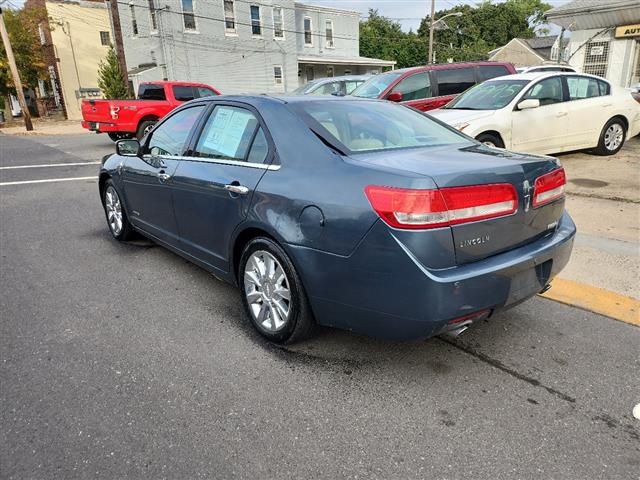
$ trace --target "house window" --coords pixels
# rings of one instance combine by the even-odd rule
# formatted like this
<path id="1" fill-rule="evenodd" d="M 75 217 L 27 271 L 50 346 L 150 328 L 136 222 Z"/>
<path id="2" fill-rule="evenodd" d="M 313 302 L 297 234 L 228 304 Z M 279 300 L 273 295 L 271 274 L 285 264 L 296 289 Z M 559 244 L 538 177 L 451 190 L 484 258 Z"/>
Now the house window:
<path id="1" fill-rule="evenodd" d="M 260 7 L 255 5 L 250 5 L 252 35 L 259 36 L 261 35 L 261 26 Z"/>
<path id="2" fill-rule="evenodd" d="M 131 18 L 132 26 L 132 31 L 134 36 L 139 34 L 138 33 L 138 29 L 136 17 L 135 12 L 135 8 L 133 4 L 129 4 Z"/>
<path id="3" fill-rule="evenodd" d="M 105 46 L 109 46 L 110 44 L 110 36 L 108 31 L 100 31 L 99 33 L 100 37 L 101 45 Z"/>
<path id="4" fill-rule="evenodd" d="M 38 29 L 40 41 L 41 45 L 46 45 L 46 38 L 44 28 L 42 23 L 41 23 L 39 24 L 38 25 Z"/>
<path id="5" fill-rule="evenodd" d="M 184 27 L 185 30 L 192 30 L 192 31 L 196 30 L 196 21 L 195 17 L 194 10 L 193 0 L 182 0 L 182 11 Z"/>
<path id="6" fill-rule="evenodd" d="M 280 66 L 274 66 L 274 81 L 276 85 L 281 85 L 283 82 L 282 71 L 282 67 Z"/>
<path id="7" fill-rule="evenodd" d="M 607 76 L 606 75 L 608 63 L 609 43 L 608 41 L 594 41 L 587 43 L 585 53 L 583 69 L 583 73 L 591 74 L 603 77 Z"/>
<path id="8" fill-rule="evenodd" d="M 155 0 L 148 0 L 148 4 L 150 19 L 150 29 L 151 31 L 155 31 L 157 30 L 156 9 L 155 4 Z"/>
<path id="9" fill-rule="evenodd" d="M 283 9 L 280 7 L 273 7 L 273 18 L 274 36 L 275 38 L 284 39 L 284 30 L 283 13 Z"/>
<path id="10" fill-rule="evenodd" d="M 304 27 L 304 41 L 305 45 L 311 45 L 313 44 L 312 37 L 312 21 L 310 17 L 304 17 L 303 23 Z"/>
<path id="11" fill-rule="evenodd" d="M 224 8 L 225 28 L 227 32 L 235 32 L 236 30 L 235 21 L 234 0 L 223 0 Z"/>
<path id="12" fill-rule="evenodd" d="M 334 48 L 333 29 L 333 21 L 331 20 L 326 20 L 325 25 L 325 42 L 326 48 Z"/>

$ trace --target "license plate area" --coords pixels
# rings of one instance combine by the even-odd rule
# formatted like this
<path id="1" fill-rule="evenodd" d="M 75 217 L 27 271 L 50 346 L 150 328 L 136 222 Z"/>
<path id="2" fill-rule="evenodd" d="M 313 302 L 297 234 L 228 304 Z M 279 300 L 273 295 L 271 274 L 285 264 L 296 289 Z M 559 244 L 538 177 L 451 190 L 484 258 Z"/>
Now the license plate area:
<path id="1" fill-rule="evenodd" d="M 511 278 L 509 293 L 505 305 L 510 305 L 527 298 L 541 291 L 546 286 L 549 281 L 553 260 L 550 259 L 540 264 L 522 271 Z"/>

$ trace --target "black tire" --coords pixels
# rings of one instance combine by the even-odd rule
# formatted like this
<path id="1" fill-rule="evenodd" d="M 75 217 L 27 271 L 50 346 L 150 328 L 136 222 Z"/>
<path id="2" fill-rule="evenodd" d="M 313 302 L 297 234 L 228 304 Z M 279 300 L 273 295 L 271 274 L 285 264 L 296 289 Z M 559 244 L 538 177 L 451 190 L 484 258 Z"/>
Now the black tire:
<path id="1" fill-rule="evenodd" d="M 107 132 L 108 135 L 111 140 L 115 142 L 122 139 L 129 139 L 133 137 L 133 134 L 128 132 Z"/>
<path id="2" fill-rule="evenodd" d="M 255 329 L 263 336 L 271 342 L 279 344 L 289 344 L 301 341 L 313 334 L 315 323 L 304 288 L 294 266 L 285 251 L 271 239 L 264 237 L 257 237 L 249 242 L 245 247 L 240 260 L 238 271 L 238 281 L 241 291 L 242 300 L 247 315 Z M 247 266 L 249 260 L 264 254 L 265 252 L 274 257 L 279 265 L 275 267 L 274 272 L 279 272 L 278 267 L 283 270 L 290 297 L 288 304 L 289 310 L 284 325 L 277 330 L 270 330 L 258 321 L 249 303 L 247 292 L 265 294 L 270 292 L 265 282 L 259 293 L 255 283 L 245 279 L 245 273 L 250 272 L 255 273 L 254 264 Z M 266 315 L 271 315 L 274 308 L 265 303 L 265 296 L 260 300 L 265 306 Z M 277 286 L 272 285 L 271 293 L 276 292 Z M 263 317 L 265 322 L 269 323 L 269 317 Z M 257 308 L 258 304 L 253 302 L 253 306 Z"/>
<path id="3" fill-rule="evenodd" d="M 604 156 L 615 155 L 624 145 L 626 137 L 626 127 L 624 121 L 619 118 L 613 118 L 607 122 L 602 131 L 599 139 L 598 146 L 593 151 L 594 154 Z"/>
<path id="4" fill-rule="evenodd" d="M 108 179 L 104 185 L 102 193 L 102 202 L 109 229 L 114 238 L 119 241 L 127 241 L 133 238 L 135 232 L 128 219 L 122 200 L 122 196 L 115 184 L 111 179 Z M 111 214 L 108 204 L 113 205 L 113 198 L 108 197 L 115 193 L 120 210 L 121 218 L 121 225 L 119 229 L 110 214 Z"/>
<path id="5" fill-rule="evenodd" d="M 483 133 L 475 137 L 478 141 L 489 146 L 492 146 L 500 148 L 504 148 L 504 143 L 500 137 L 490 133 Z"/>
<path id="6" fill-rule="evenodd" d="M 136 134 L 136 138 L 140 141 L 157 122 L 157 120 L 147 120 L 142 122 L 141 122 L 138 127 Z"/>

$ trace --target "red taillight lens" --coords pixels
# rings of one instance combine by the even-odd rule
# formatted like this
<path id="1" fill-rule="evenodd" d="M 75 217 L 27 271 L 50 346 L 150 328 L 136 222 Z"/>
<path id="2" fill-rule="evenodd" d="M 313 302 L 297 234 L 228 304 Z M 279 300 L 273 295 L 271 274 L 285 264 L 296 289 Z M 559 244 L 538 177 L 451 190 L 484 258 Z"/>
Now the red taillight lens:
<path id="1" fill-rule="evenodd" d="M 381 218 L 392 227 L 407 229 L 424 229 L 441 227 L 509 215 L 517 210 L 517 195 L 514 187 L 508 183 L 472 186 L 447 188 L 436 190 L 421 190 L 374 186 L 366 187 L 365 192 L 372 206 Z"/>
<path id="2" fill-rule="evenodd" d="M 564 190 L 566 182 L 566 178 L 564 169 L 560 168 L 537 178 L 535 182 L 533 200 L 532 204 L 534 208 L 547 204 L 564 196 Z"/>

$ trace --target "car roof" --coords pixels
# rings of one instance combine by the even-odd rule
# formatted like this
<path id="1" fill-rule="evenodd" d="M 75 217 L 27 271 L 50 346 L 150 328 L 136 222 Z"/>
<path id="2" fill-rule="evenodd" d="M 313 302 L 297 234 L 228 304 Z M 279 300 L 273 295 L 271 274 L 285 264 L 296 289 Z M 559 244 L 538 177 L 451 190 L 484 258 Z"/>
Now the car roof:
<path id="1" fill-rule="evenodd" d="M 331 95 L 323 96 L 295 95 L 280 95 L 276 96 L 264 94 L 262 95 L 225 95 L 206 97 L 193 100 L 196 101 L 214 102 L 219 101 L 232 101 L 254 105 L 269 103 L 286 104 L 290 104 L 308 102 L 346 101 L 361 102 L 366 101 L 387 103 L 381 100 L 346 96 L 335 96 Z"/>
<path id="2" fill-rule="evenodd" d="M 432 70 L 447 69 L 451 67 L 462 67 L 485 66 L 490 66 L 494 65 L 501 66 L 505 66 L 512 65 L 508 62 L 482 61 L 467 61 L 463 62 L 457 62 L 427 65 L 397 69 L 386 72 L 384 74 L 400 73 L 401 74 Z"/>
<path id="3" fill-rule="evenodd" d="M 531 72 L 514 74 L 497 77 L 486 80 L 486 82 L 491 81 L 505 79 L 519 80 L 523 80 L 530 81 L 548 77 L 559 76 L 579 76 L 597 79 L 597 80 L 606 81 L 604 78 L 593 75 L 574 72 L 546 71 L 541 72 Z"/>
<path id="4" fill-rule="evenodd" d="M 328 83 L 333 81 L 356 80 L 361 80 L 359 79 L 365 80 L 371 77 L 373 75 L 366 75 L 348 75 L 329 77 L 322 78 L 310 81 L 309 83 Z"/>

